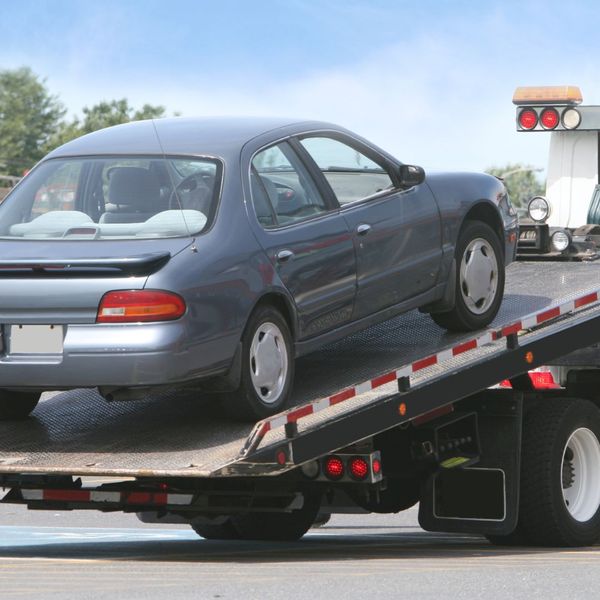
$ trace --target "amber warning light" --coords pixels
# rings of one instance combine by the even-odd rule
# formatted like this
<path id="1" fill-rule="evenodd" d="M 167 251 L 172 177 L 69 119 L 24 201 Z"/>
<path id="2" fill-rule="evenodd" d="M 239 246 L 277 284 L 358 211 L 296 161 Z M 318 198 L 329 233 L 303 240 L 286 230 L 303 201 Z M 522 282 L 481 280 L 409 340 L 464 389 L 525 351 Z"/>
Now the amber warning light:
<path id="1" fill-rule="evenodd" d="M 516 105 L 577 105 L 582 102 L 582 95 L 578 86 L 548 86 L 526 87 L 518 87 L 513 96 L 513 103 Z"/>

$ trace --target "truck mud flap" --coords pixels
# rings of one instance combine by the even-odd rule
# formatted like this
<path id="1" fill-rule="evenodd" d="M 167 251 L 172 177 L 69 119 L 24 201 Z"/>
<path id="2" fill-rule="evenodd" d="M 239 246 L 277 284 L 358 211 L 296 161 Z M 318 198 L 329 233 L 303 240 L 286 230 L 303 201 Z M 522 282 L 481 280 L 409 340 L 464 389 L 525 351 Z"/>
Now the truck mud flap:
<path id="1" fill-rule="evenodd" d="M 481 452 L 480 459 L 475 465 L 467 467 L 441 468 L 431 475 L 424 485 L 419 511 L 419 523 L 423 529 L 431 531 L 504 535 L 514 531 L 518 518 L 521 431 L 522 425 L 522 394 L 507 390 L 487 390 L 464 403 L 477 413 Z"/>

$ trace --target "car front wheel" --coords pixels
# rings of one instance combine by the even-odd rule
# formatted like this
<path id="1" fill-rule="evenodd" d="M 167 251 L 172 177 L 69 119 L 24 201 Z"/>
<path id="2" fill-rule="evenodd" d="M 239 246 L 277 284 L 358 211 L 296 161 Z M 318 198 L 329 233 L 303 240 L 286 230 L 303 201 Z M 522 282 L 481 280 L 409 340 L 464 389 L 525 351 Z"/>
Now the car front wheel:
<path id="1" fill-rule="evenodd" d="M 505 273 L 502 250 L 498 236 L 489 225 L 480 221 L 467 221 L 462 229 L 457 242 L 456 256 L 455 307 L 450 311 L 431 314 L 437 324 L 451 331 L 468 331 L 484 328 L 493 320 L 499 310 L 504 290 Z"/>
<path id="2" fill-rule="evenodd" d="M 293 344 L 289 326 L 279 311 L 270 306 L 264 305 L 258 307 L 251 315 L 242 338 L 242 363 L 241 382 L 238 390 L 227 395 L 225 406 L 228 413 L 236 419 L 256 421 L 277 413 L 284 409 L 291 395 L 294 371 Z"/>

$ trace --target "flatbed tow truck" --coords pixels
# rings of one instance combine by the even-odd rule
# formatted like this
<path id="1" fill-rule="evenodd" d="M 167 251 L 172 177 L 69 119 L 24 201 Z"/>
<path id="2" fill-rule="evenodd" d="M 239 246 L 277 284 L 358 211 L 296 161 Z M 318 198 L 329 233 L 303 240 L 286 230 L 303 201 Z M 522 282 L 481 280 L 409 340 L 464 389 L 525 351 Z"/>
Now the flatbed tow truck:
<path id="1" fill-rule="evenodd" d="M 591 431 L 600 436 L 600 414 L 589 378 L 575 389 L 536 389 L 527 372 L 600 340 L 600 263 L 516 263 L 509 268 L 504 304 L 492 328 L 473 334 L 449 335 L 416 310 L 324 348 L 300 360 L 294 408 L 253 425 L 225 421 L 214 408 L 215 400 L 173 393 L 132 403 L 107 403 L 91 390 L 64 392 L 43 400 L 28 421 L 0 423 L 0 480 L 6 492 L 2 502 L 26 504 L 31 509 L 87 509 L 134 512 L 145 522 L 187 522 L 204 538 L 293 539 L 302 536 L 319 515 L 338 512 L 398 512 L 420 501 L 419 523 L 427 530 L 481 533 L 502 544 L 526 537 L 528 543 L 589 544 L 598 533 L 597 512 L 600 502 L 599 471 L 592 473 L 589 466 L 600 467 L 600 444 L 580 440 L 577 432 Z M 563 503 L 563 512 L 550 518 L 526 504 L 533 492 L 545 504 L 552 493 Z M 585 520 L 574 518 L 565 503 L 573 486 L 583 497 Z M 537 461 L 554 452 L 559 454 L 553 469 Z M 523 530 L 524 513 L 535 512 L 536 522 Z M 556 423 L 539 433 L 536 423 L 547 421 L 549 414 Z M 493 388 L 504 379 L 513 383 L 511 388 Z M 110 478 L 98 486 L 98 476 Z"/>
<path id="2" fill-rule="evenodd" d="M 3 503 L 25 504 L 30 509 L 63 510 L 78 509 L 133 512 L 144 522 L 189 523 L 200 536 L 210 539 L 298 540 L 315 523 L 334 513 L 396 513 L 419 503 L 419 522 L 425 530 L 484 534 L 492 543 L 567 546 L 591 545 L 600 539 L 600 304 L 600 264 L 593 234 L 567 229 L 568 223 L 550 222 L 566 231 L 555 237 L 543 220 L 526 225 L 520 242 L 521 260 L 508 268 L 504 301 L 497 317 L 487 330 L 466 334 L 447 334 L 423 314 L 413 311 L 349 337 L 298 360 L 292 409 L 254 424 L 235 423 L 220 416 L 217 397 L 176 389 L 141 401 L 107 403 L 92 389 L 47 395 L 26 421 L 0 423 L 0 487 L 4 489 Z M 558 118 L 561 144 L 570 143 L 561 130 L 576 129 L 571 99 L 564 105 L 543 95 L 518 100 L 517 128 L 547 130 Z M 559 365 L 558 384 L 553 381 L 548 365 Z M 600 120 L 586 126 L 600 132 Z M 547 117 L 549 102 L 559 106 Z"/>

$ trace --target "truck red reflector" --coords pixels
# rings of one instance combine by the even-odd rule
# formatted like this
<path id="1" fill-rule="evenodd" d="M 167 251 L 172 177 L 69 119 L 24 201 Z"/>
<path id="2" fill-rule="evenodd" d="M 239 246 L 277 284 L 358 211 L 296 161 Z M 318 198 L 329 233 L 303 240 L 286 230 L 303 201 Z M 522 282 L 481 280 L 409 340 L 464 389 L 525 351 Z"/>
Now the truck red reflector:
<path id="1" fill-rule="evenodd" d="M 559 122 L 559 115 L 557 110 L 553 108 L 547 108 L 542 111 L 540 118 L 541 125 L 546 129 L 555 129 Z"/>
<path id="2" fill-rule="evenodd" d="M 529 130 L 534 129 L 538 122 L 538 117 L 536 111 L 532 109 L 523 109 L 519 114 L 518 120 L 519 124 L 522 129 Z"/>
<path id="3" fill-rule="evenodd" d="M 186 308 L 185 301 L 178 295 L 174 293 L 160 290 L 114 290 L 106 293 L 101 300 L 98 310 L 96 322 L 101 323 L 121 323 L 167 321 L 180 318 L 185 312 Z"/>
<path id="4" fill-rule="evenodd" d="M 341 458 L 335 456 L 331 456 L 326 458 L 324 464 L 324 474 L 330 479 L 334 480 L 341 479 L 344 474 L 344 464 Z"/>

